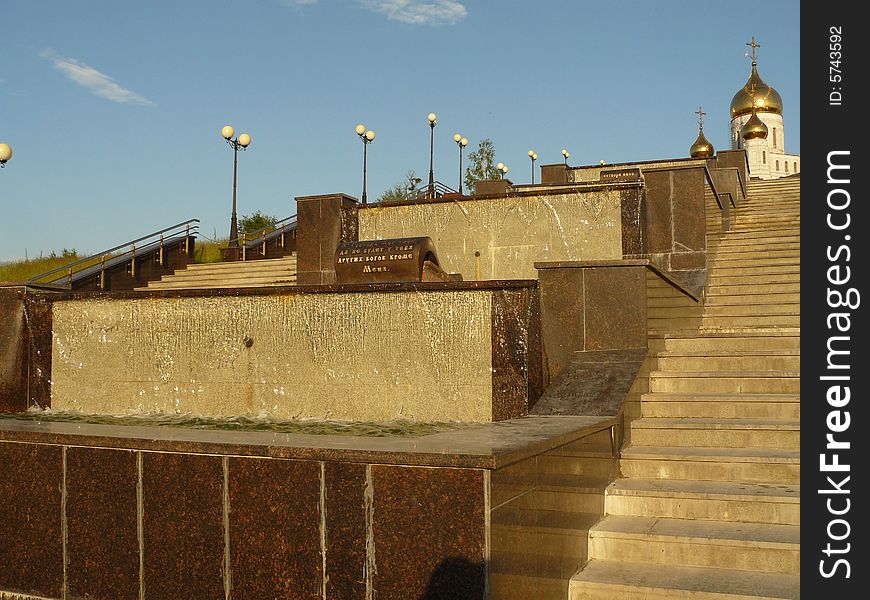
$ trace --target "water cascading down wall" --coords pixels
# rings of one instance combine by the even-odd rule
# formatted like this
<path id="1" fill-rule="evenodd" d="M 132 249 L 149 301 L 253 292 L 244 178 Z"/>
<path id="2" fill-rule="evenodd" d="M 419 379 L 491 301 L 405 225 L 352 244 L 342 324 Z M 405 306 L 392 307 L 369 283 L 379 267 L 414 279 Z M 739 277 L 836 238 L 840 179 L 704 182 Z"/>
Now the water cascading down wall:
<path id="1" fill-rule="evenodd" d="M 101 414 L 130 411 L 186 413 L 214 416 L 257 415 L 280 419 L 317 418 L 370 421 L 398 419 L 421 421 L 493 421 L 525 415 L 531 388 L 537 389 L 540 367 L 535 362 L 537 321 L 534 282 L 475 283 L 394 288 L 335 291 L 329 287 L 250 291 L 216 296 L 192 292 L 145 297 L 133 294 L 108 298 L 83 296 L 53 302 L 51 408 Z"/>

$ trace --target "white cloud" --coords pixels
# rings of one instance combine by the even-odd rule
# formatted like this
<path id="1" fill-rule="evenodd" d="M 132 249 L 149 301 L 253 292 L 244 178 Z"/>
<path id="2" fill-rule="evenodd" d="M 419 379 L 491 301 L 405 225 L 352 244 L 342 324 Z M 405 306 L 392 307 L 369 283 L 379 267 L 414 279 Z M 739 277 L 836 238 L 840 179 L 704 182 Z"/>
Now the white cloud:
<path id="1" fill-rule="evenodd" d="M 39 55 L 51 61 L 54 67 L 71 80 L 96 95 L 114 102 L 125 104 L 133 104 L 143 106 L 155 106 L 154 102 L 130 90 L 124 88 L 117 83 L 109 76 L 75 59 L 66 57 L 60 56 L 49 50 L 45 50 Z"/>
<path id="2" fill-rule="evenodd" d="M 452 25 L 464 18 L 467 14 L 467 10 L 463 4 L 454 0 L 361 0 L 362 5 L 370 10 L 384 14 L 390 19 L 410 24 L 435 26 L 442 25 Z"/>

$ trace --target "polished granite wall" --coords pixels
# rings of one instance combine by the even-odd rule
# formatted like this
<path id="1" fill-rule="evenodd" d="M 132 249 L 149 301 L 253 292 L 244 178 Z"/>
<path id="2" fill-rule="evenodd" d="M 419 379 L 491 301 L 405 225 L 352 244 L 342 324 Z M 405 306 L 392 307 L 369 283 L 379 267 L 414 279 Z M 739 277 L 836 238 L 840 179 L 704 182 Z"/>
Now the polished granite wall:
<path id="1" fill-rule="evenodd" d="M 621 195 L 619 190 L 598 190 L 588 191 L 528 193 L 440 202 L 365 208 L 359 211 L 359 239 L 381 239 L 420 236 L 432 237 L 441 265 L 448 272 L 461 274 L 466 280 L 499 279 L 529 279 L 538 276 L 532 264 L 537 261 L 600 259 L 622 258 Z"/>
<path id="2" fill-rule="evenodd" d="M 480 285 L 460 283 L 397 287 L 388 292 L 359 286 L 356 294 L 339 287 L 295 288 L 291 293 L 270 291 L 239 295 L 209 292 L 151 295 L 94 295 L 55 300 L 52 305 L 51 405 L 54 409 L 111 415 L 131 410 L 218 416 L 265 415 L 278 419 L 315 418 L 373 421 L 400 419 L 423 421 L 496 421 L 525 414 L 542 389 L 536 284 L 528 281 Z"/>
<path id="3" fill-rule="evenodd" d="M 367 600 L 373 598 L 487 598 L 494 587 L 509 585 L 510 578 L 542 568 L 567 574 L 585 558 L 585 535 L 572 542 L 575 549 L 566 554 L 541 544 L 518 547 L 510 541 L 544 526 L 542 517 L 559 513 L 574 525 L 595 521 L 604 505 L 601 485 L 614 471 L 613 420 L 590 418 L 526 418 L 412 439 L 356 438 L 258 433 L 252 434 L 0 421 L 0 597 L 127 599 L 206 598 L 318 598 Z M 570 507 L 547 480 L 548 461 L 570 458 L 573 480 L 589 498 L 572 494 Z"/>

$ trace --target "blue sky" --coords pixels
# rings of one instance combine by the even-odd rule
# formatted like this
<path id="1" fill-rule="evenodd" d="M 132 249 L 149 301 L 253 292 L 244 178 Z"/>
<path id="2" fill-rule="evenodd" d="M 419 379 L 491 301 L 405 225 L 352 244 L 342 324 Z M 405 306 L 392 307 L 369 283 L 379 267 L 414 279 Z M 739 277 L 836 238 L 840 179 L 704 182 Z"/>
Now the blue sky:
<path id="1" fill-rule="evenodd" d="M 458 179 L 458 150 L 451 137 L 458 131 L 470 139 L 469 153 L 483 137 L 493 139 L 498 159 L 512 168 L 508 177 L 520 183 L 530 180 L 529 148 L 539 153 L 538 165 L 559 162 L 563 146 L 571 152 L 571 165 L 686 156 L 697 133 L 697 107 L 704 106 L 706 136 L 718 149 L 728 146 L 728 103 L 750 74 L 746 43 L 754 35 L 760 41 L 759 74 L 783 96 L 786 151 L 800 153 L 799 4 L 774 0 L 737 9 L 734 3 L 421 0 L 76 0 L 0 0 L 0 140 L 13 146 L 14 157 L 0 173 L 0 261 L 73 247 L 82 252 L 95 252 L 189 218 L 200 218 L 204 235 L 225 237 L 229 228 L 233 154 L 219 134 L 225 123 L 253 136 L 250 149 L 239 157 L 238 214 L 260 211 L 282 218 L 295 212 L 294 196 L 339 192 L 361 196 L 362 146 L 353 129 L 360 121 L 378 133 L 368 152 L 368 192 L 372 200 L 412 169 L 425 179 L 428 174 L 428 112 L 436 112 L 435 178 L 455 187 Z"/>

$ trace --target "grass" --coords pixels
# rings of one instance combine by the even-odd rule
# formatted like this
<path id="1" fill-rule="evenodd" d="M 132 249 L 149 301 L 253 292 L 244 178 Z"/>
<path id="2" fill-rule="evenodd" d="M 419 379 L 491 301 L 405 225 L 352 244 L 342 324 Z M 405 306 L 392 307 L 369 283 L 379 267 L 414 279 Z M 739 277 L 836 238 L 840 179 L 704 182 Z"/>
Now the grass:
<path id="1" fill-rule="evenodd" d="M 227 246 L 227 240 L 212 240 L 199 237 L 195 243 L 194 263 L 213 263 L 221 261 L 220 249 Z"/>
<path id="2" fill-rule="evenodd" d="M 14 261 L 0 262 L 0 281 L 13 282 L 22 282 L 36 276 L 85 257 L 79 255 L 74 251 L 65 251 L 59 256 L 53 252 L 47 257 Z M 227 246 L 227 240 L 211 240 L 203 238 L 196 238 L 194 263 L 213 263 L 221 261 L 220 249 Z M 88 265 L 80 265 L 77 269 L 83 268 Z M 63 273 L 58 273 L 56 277 L 61 277 Z"/>
<path id="3" fill-rule="evenodd" d="M 14 281 L 21 282 L 40 274 L 82 258 L 73 252 L 63 256 L 56 256 L 53 252 L 51 256 L 25 260 L 0 262 L 0 281 Z"/>

